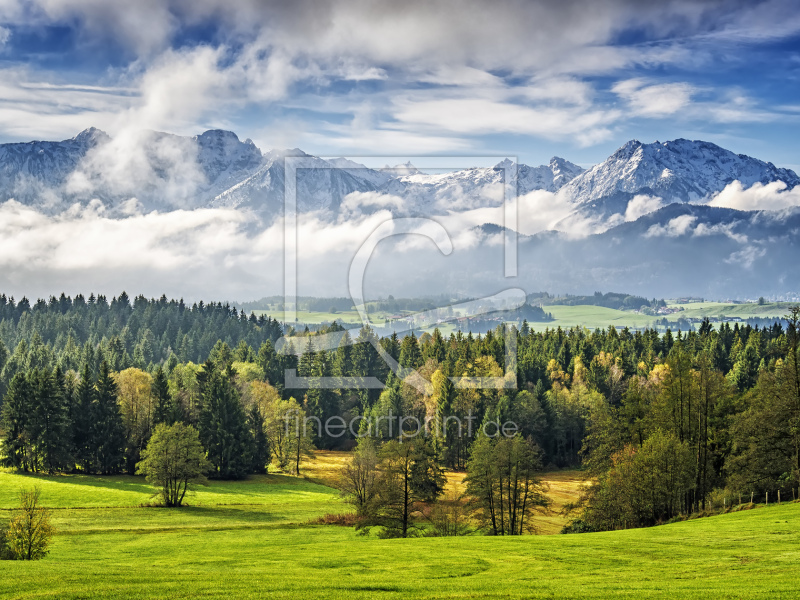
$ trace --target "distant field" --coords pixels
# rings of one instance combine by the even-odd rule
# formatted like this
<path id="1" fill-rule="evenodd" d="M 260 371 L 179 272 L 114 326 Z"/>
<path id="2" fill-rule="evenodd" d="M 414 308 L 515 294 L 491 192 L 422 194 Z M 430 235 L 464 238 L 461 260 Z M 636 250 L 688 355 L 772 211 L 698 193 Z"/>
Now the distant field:
<path id="1" fill-rule="evenodd" d="M 361 319 L 356 311 L 344 311 L 335 313 L 299 310 L 295 315 L 299 322 L 312 324 L 329 323 L 336 321 L 340 323 L 360 323 Z M 285 316 L 283 311 L 269 310 L 255 310 L 254 312 L 257 316 L 264 315 L 270 316 L 274 319 L 281 321 L 285 321 Z M 370 315 L 371 320 L 376 323 L 382 325 L 385 317 L 382 313 L 379 315 Z"/>
<path id="2" fill-rule="evenodd" d="M 712 302 L 669 305 L 671 307 L 684 308 L 681 311 L 667 315 L 650 316 L 631 312 L 589 305 L 566 306 L 562 305 L 543 306 L 543 309 L 553 315 L 554 321 L 543 323 L 529 323 L 531 328 L 538 331 L 554 327 L 571 328 L 577 326 L 593 329 L 599 328 L 604 329 L 610 326 L 638 328 L 649 326 L 665 317 L 670 321 L 676 321 L 680 318 L 727 317 L 737 317 L 744 319 L 753 317 L 768 318 L 782 318 L 787 312 L 792 303 L 767 303 L 761 306 L 756 303 L 740 304 L 731 304 Z M 298 311 L 297 316 L 300 323 L 314 324 L 337 321 L 341 323 L 360 323 L 360 319 L 356 311 L 334 313 Z M 371 322 L 377 326 L 382 326 L 388 313 L 370 313 Z M 441 332 L 446 336 L 455 331 L 455 326 L 449 322 L 438 326 Z M 272 311 L 254 311 L 257 315 L 266 314 L 283 321 L 283 313 Z M 434 326 L 427 330 L 432 331 Z"/>
<path id="3" fill-rule="evenodd" d="M 400 599 L 433 598 L 795 598 L 800 587 L 800 504 L 790 503 L 653 528 L 595 534 L 510 537 L 424 538 L 382 541 L 373 536 L 359 536 L 352 528 L 307 524 L 317 515 L 348 510 L 332 489 L 292 477 L 271 476 L 238 483 L 218 483 L 197 494 L 192 507 L 181 509 L 143 508 L 123 505 L 149 499 L 148 489 L 136 478 L 26 477 L 0 473 L 0 504 L 8 507 L 18 486 L 40 482 L 45 501 L 52 506 L 58 531 L 50 555 L 40 562 L 0 562 L 0 599 L 160 598 L 251 599 L 259 598 Z M 340 463 L 341 456 L 321 457 L 319 468 Z M 105 504 L 112 508 L 73 508 Z"/>
<path id="4" fill-rule="evenodd" d="M 578 326 L 594 329 L 599 328 L 604 329 L 612 325 L 619 327 L 643 327 L 652 324 L 658 317 L 636 314 L 636 313 L 589 305 L 567 306 L 556 305 L 552 306 L 544 306 L 543 310 L 552 314 L 555 320 L 547 323 L 529 323 L 534 330 L 541 330 L 558 327 L 567 328 Z"/>
<path id="5" fill-rule="evenodd" d="M 685 309 L 677 314 L 686 317 L 724 316 L 733 317 L 739 317 L 745 319 L 753 317 L 766 318 L 781 318 L 789 312 L 789 307 L 795 303 L 767 303 L 761 306 L 756 303 L 738 304 L 730 304 L 714 302 L 704 302 L 702 303 L 674 304 L 667 305 Z"/>

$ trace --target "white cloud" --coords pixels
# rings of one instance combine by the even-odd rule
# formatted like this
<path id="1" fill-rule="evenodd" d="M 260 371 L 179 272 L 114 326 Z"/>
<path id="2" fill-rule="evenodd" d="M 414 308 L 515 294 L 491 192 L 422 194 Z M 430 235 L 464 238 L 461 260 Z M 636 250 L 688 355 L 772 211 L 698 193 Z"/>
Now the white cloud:
<path id="1" fill-rule="evenodd" d="M 645 79 L 636 78 L 618 82 L 612 86 L 612 91 L 625 100 L 634 114 L 649 117 L 664 117 L 672 115 L 689 105 L 694 91 L 694 87 L 686 83 L 676 83 L 652 84 Z"/>
<path id="2" fill-rule="evenodd" d="M 590 145 L 609 138 L 611 134 L 609 126 L 622 116 L 618 111 L 586 110 L 567 107 L 531 106 L 487 99 L 458 97 L 416 101 L 409 99 L 396 101 L 392 116 L 399 123 L 384 122 L 385 128 L 424 129 L 465 135 L 509 133 L 535 135 L 551 139 L 574 138 L 583 145 Z"/>
<path id="3" fill-rule="evenodd" d="M 738 265 L 747 269 L 751 269 L 756 260 L 766 255 L 766 249 L 750 245 L 739 251 L 731 253 L 728 258 L 726 258 L 724 262 L 733 265 Z"/>
<path id="4" fill-rule="evenodd" d="M 113 293 L 136 286 L 136 292 L 157 296 L 161 294 L 208 299 L 210 291 L 226 299 L 256 298 L 282 292 L 283 222 L 279 220 L 265 229 L 254 228 L 250 214 L 234 209 L 203 209 L 143 213 L 141 205 L 133 198 L 124 205 L 124 218 L 111 214 L 97 199 L 86 206 L 75 205 L 58 216 L 50 216 L 12 200 L 0 205 L 0 288 L 33 295 L 47 295 L 59 289 L 74 293 L 90 290 Z M 380 211 L 333 224 L 312 214 L 301 216 L 298 225 L 300 284 L 309 286 L 306 292 L 341 294 L 346 287 L 348 266 L 357 249 L 374 230 L 391 217 L 389 211 Z"/>
<path id="5" fill-rule="evenodd" d="M 11 34 L 10 30 L 1 26 L 0 27 L 0 48 L 6 44 L 10 38 Z"/>
<path id="6" fill-rule="evenodd" d="M 745 190 L 741 182 L 737 180 L 729 184 L 709 201 L 707 205 L 746 211 L 761 210 L 781 210 L 800 206 L 800 186 L 787 190 L 787 185 L 783 182 L 778 181 L 764 184 L 758 182 Z"/>
<path id="7" fill-rule="evenodd" d="M 34 26 L 75 24 L 83 46 L 101 51 L 113 45 L 130 54 L 130 68 L 108 72 L 101 78 L 111 91 L 120 82 L 135 90 L 131 95 L 107 98 L 103 108 L 96 97 L 65 110 L 61 95 L 52 90 L 47 101 L 26 90 L 25 99 L 12 107 L 0 107 L 0 124 L 26 123 L 29 129 L 56 130 L 65 138 L 92 124 L 114 133 L 128 127 L 163 129 L 193 134 L 201 124 L 221 124 L 239 112 L 281 101 L 285 106 L 308 105 L 312 111 L 326 110 L 332 82 L 369 80 L 391 84 L 381 91 L 347 91 L 339 109 L 353 124 L 320 132 L 321 126 L 297 121 L 285 125 L 297 138 L 316 139 L 329 147 L 369 149 L 381 146 L 383 153 L 411 145 L 408 140 L 435 137 L 435 148 L 452 152 L 472 146 L 463 138 L 489 133 L 518 133 L 553 139 L 571 139 L 584 146 L 608 140 L 615 125 L 632 114 L 654 117 L 672 115 L 690 102 L 694 89 L 685 83 L 660 84 L 634 78 L 618 83 L 614 89 L 628 101 L 628 114 L 598 102 L 593 84 L 580 79 L 589 74 L 613 74 L 622 69 L 695 60 L 685 41 L 706 30 L 705 14 L 712 13 L 739 36 L 748 24 L 720 16 L 718 3 L 677 2 L 660 5 L 619 0 L 586 3 L 531 3 L 524 0 L 505 0 L 488 4 L 479 0 L 449 3 L 350 0 L 325 3 L 303 0 L 290 3 L 238 2 L 234 11 L 225 0 L 144 0 L 128 5 L 104 1 L 6 0 L 0 8 L 0 20 Z M 618 33 L 630 27 L 641 27 L 663 41 L 680 32 L 679 41 L 632 47 L 613 45 Z M 184 30 L 213 24 L 219 28 L 211 43 L 174 48 Z M 424 93 L 413 96 L 402 90 L 420 90 L 420 82 L 453 92 L 451 99 Z M 370 124 L 360 120 L 372 107 L 375 115 Z M 43 81 L 49 75 L 37 72 L 28 81 Z M 720 119 L 737 118 L 718 107 Z M 9 134 L 26 138 L 14 128 L 3 128 Z M 49 112 L 65 118 L 48 122 Z M 415 151 L 427 151 L 423 143 Z"/>
<path id="8" fill-rule="evenodd" d="M 408 201 L 398 196 L 376 192 L 353 192 L 345 196 L 341 204 L 341 208 L 344 214 L 349 217 L 355 214 L 359 214 L 363 208 L 392 208 L 398 211 L 403 211 Z"/>
<path id="9" fill-rule="evenodd" d="M 735 232 L 734 230 L 739 222 L 734 222 L 730 223 L 720 223 L 713 225 L 708 225 L 704 223 L 700 223 L 694 230 L 693 235 L 697 237 L 720 235 L 724 235 L 739 243 L 747 243 L 748 239 L 747 235 Z"/>
<path id="10" fill-rule="evenodd" d="M 645 237 L 679 237 L 685 235 L 690 232 L 692 226 L 698 218 L 692 215 L 681 215 L 672 219 L 665 225 L 660 225 L 656 224 L 651 226 L 645 234 Z"/>
<path id="11" fill-rule="evenodd" d="M 628 203 L 624 217 L 625 222 L 634 221 L 647 214 L 662 208 L 665 204 L 662 198 L 645 195 L 635 195 Z"/>

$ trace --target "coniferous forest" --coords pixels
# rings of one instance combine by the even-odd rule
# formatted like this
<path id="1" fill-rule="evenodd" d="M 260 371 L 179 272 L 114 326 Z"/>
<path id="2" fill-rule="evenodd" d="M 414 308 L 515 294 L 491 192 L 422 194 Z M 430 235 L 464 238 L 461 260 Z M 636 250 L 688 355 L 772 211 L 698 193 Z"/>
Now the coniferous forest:
<path id="1" fill-rule="evenodd" d="M 572 532 L 650 525 L 702 510 L 719 495 L 746 497 L 780 492 L 790 499 L 800 484 L 800 367 L 798 363 L 798 308 L 781 321 L 764 328 L 704 322 L 698 331 L 548 329 L 536 333 L 527 326 L 504 325 L 483 335 L 427 333 L 375 338 L 370 328 L 362 328 L 351 346 L 346 337 L 336 350 L 317 351 L 314 332 L 292 333 L 289 353 L 275 351 L 285 326 L 271 318 L 251 316 L 225 305 L 127 297 L 124 293 L 109 302 L 104 296 L 55 297 L 32 304 L 0 296 L 0 385 L 2 389 L 2 465 L 32 472 L 134 473 L 157 424 L 187 423 L 196 427 L 215 479 L 238 479 L 273 469 L 300 472 L 301 458 L 315 448 L 351 449 L 366 423 L 376 423 L 371 436 L 387 441 L 403 434 L 391 428 L 392 416 L 405 415 L 437 424 L 424 450 L 426 460 L 459 471 L 474 469 L 496 431 L 484 425 L 514 423 L 518 439 L 526 439 L 542 469 L 582 467 L 592 479 L 573 510 Z M 283 370 L 294 368 L 301 377 L 375 377 L 386 382 L 384 389 L 286 389 Z M 449 377 L 503 377 L 506 333 L 517 338 L 516 388 L 483 389 L 453 384 Z M 370 341 L 374 341 L 404 368 L 416 369 L 430 385 L 424 391 L 393 375 Z M 321 424 L 334 417 L 359 422 L 361 429 L 334 433 L 324 428 L 289 428 L 286 415 Z M 475 424 L 461 432 L 450 416 Z M 320 333 L 342 329 L 334 323 Z"/>

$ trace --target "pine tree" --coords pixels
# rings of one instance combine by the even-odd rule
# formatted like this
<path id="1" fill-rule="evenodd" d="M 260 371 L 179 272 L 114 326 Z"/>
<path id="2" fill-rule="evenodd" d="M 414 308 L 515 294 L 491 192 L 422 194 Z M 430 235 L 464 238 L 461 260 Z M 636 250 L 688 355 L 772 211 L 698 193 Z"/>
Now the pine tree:
<path id="1" fill-rule="evenodd" d="M 280 361 L 278 356 L 271 341 L 267 340 L 261 346 L 259 350 L 256 362 L 262 370 L 264 380 L 275 386 L 283 383 L 283 374 L 281 370 Z"/>
<path id="2" fill-rule="evenodd" d="M 2 446 L 2 465 L 4 466 L 29 471 L 32 467 L 32 452 L 29 428 L 29 416 L 32 411 L 34 401 L 32 388 L 24 373 L 17 373 L 11 381 L 2 410 L 2 428 L 5 433 Z"/>
<path id="3" fill-rule="evenodd" d="M 34 442 L 36 458 L 36 468 L 51 473 L 63 470 L 71 461 L 71 435 L 68 407 L 62 386 L 63 378 L 60 369 L 56 368 L 55 372 L 51 373 L 44 370 L 30 372 L 31 385 L 33 392 L 33 408 L 31 418 L 31 436 Z"/>
<path id="4" fill-rule="evenodd" d="M 233 371 L 228 367 L 222 373 L 209 361 L 204 365 L 202 375 L 197 377 L 201 381 L 202 405 L 200 413 L 199 427 L 201 440 L 208 453 L 208 458 L 212 465 L 212 477 L 223 479 L 240 479 L 247 475 L 252 465 L 252 457 L 253 441 L 247 425 L 247 419 L 239 397 L 239 393 L 233 382 Z"/>
<path id="5" fill-rule="evenodd" d="M 113 474 L 118 472 L 123 464 L 125 453 L 125 431 L 117 400 L 117 387 L 111 375 L 108 364 L 103 360 L 96 386 L 96 394 L 93 413 L 94 421 L 92 440 L 92 448 L 95 452 L 98 470 L 103 474 Z"/>
<path id="6" fill-rule="evenodd" d="M 155 401 L 155 406 L 153 420 L 154 426 L 160 423 L 164 423 L 169 426 L 184 419 L 179 405 L 175 400 L 170 392 L 168 380 L 163 368 L 159 366 L 154 376 L 152 386 L 152 391 Z"/>
<path id="7" fill-rule="evenodd" d="M 399 362 L 401 366 L 407 369 L 418 369 L 422 364 L 422 356 L 417 339 L 412 331 L 411 335 L 407 336 L 402 340 L 401 344 Z"/>
<path id="8" fill-rule="evenodd" d="M 84 363 L 80 381 L 76 389 L 71 407 L 71 414 L 73 445 L 76 460 L 84 472 L 92 472 L 95 464 L 95 453 L 93 447 L 94 405 L 96 391 L 88 364 Z"/>
<path id="9" fill-rule="evenodd" d="M 412 519 L 415 503 L 432 501 L 439 497 L 443 491 L 446 480 L 444 473 L 436 462 L 436 458 L 429 445 L 422 437 L 401 441 L 393 440 L 385 443 L 380 451 L 379 475 L 375 484 L 375 499 L 366 509 L 366 513 L 359 527 L 367 530 L 373 526 L 382 526 L 381 537 L 408 537 L 418 532 Z"/>
<path id="10" fill-rule="evenodd" d="M 320 447 L 329 449 L 335 446 L 339 438 L 328 435 L 325 429 L 325 424 L 331 424 L 330 419 L 338 414 L 338 397 L 334 390 L 320 384 L 315 378 L 330 377 L 332 368 L 328 360 L 328 356 L 324 351 L 314 353 L 310 376 L 315 379 L 306 395 L 306 408 L 309 415 L 319 419 L 320 427 Z M 333 434 L 339 431 L 332 431 Z"/>
<path id="11" fill-rule="evenodd" d="M 257 405 L 253 403 L 248 414 L 248 424 L 253 442 L 251 471 L 255 473 L 266 474 L 268 470 L 268 466 L 271 460 L 271 456 L 269 444 L 264 428 L 264 419 Z"/>

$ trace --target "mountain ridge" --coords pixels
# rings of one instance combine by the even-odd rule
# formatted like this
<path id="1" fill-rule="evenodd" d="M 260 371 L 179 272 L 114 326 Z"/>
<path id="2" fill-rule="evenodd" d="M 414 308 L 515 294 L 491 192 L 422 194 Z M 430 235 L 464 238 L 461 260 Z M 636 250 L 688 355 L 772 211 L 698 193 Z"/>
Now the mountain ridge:
<path id="1" fill-rule="evenodd" d="M 345 158 L 325 160 L 297 149 L 261 151 L 249 138 L 243 141 L 232 131 L 213 129 L 191 137 L 158 132 L 141 133 L 125 146 L 99 129 L 89 128 L 62 142 L 35 141 L 0 145 L 0 202 L 13 198 L 22 203 L 55 212 L 74 202 L 85 202 L 95 197 L 114 206 L 135 196 L 146 209 L 220 207 L 248 209 L 268 219 L 282 212 L 285 184 L 283 160 L 288 156 L 306 157 L 318 168 L 298 170 L 297 196 L 299 210 L 338 214 L 344 198 L 353 192 L 396 196 L 403 201 L 394 203 L 395 211 L 407 215 L 437 214 L 500 205 L 506 169 L 513 164 L 507 159 L 491 167 L 476 167 L 443 173 L 426 173 L 410 163 L 376 170 Z M 791 189 L 800 184 L 800 178 L 792 171 L 743 154 L 736 154 L 708 141 L 680 139 L 647 144 L 634 139 L 625 143 L 604 161 L 586 170 L 556 155 L 547 164 L 535 167 L 518 163 L 511 181 L 521 196 L 538 190 L 567 197 L 574 206 L 573 214 L 559 222 L 568 228 L 572 221 L 590 219 L 609 227 L 625 219 L 626 208 L 637 194 L 661 199 L 661 205 L 677 202 L 697 202 L 714 196 L 735 180 L 746 186 L 782 181 Z M 126 174 L 137 181 L 121 186 L 108 173 Z"/>

